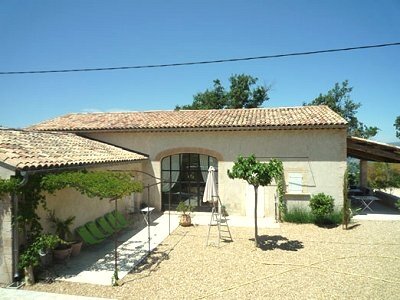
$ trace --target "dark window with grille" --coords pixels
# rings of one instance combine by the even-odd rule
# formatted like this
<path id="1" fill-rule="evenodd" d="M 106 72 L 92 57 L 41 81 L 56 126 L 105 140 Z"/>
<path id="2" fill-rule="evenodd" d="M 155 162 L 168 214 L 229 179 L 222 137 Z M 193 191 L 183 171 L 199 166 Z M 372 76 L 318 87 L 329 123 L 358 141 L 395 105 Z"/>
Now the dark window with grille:
<path id="1" fill-rule="evenodd" d="M 211 156 L 194 153 L 183 153 L 165 157 L 161 162 L 161 176 L 163 181 L 162 186 L 162 205 L 164 210 L 167 210 L 170 203 L 172 210 L 182 201 L 193 206 L 198 211 L 206 210 L 210 207 L 208 203 L 203 203 L 202 200 L 209 167 L 212 166 L 216 169 L 216 178 L 218 178 L 218 163 L 216 158 Z"/>

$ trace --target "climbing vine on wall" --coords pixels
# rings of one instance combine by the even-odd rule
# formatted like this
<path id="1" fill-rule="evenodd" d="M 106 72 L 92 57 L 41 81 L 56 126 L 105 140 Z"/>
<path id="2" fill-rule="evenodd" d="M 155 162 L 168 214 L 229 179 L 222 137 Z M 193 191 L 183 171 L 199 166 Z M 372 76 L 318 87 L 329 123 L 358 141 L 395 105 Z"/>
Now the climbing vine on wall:
<path id="1" fill-rule="evenodd" d="M 282 166 L 279 166 L 278 171 L 275 177 L 276 185 L 277 183 L 278 202 L 279 216 L 279 220 L 282 221 L 282 217 L 287 211 L 286 201 L 285 201 L 284 197 L 286 190 L 286 184 L 285 184 L 283 168 L 282 162 L 280 162 Z"/>
<path id="2" fill-rule="evenodd" d="M 140 192 L 143 190 L 143 186 L 140 182 L 132 180 L 132 178 L 128 173 L 122 172 L 100 171 L 91 172 L 80 171 L 76 172 L 67 172 L 45 175 L 41 182 L 41 188 L 46 191 L 52 193 L 65 188 L 72 188 L 89 197 L 99 197 L 100 199 L 107 198 L 121 198 L 129 195 L 135 192 Z"/>
<path id="3" fill-rule="evenodd" d="M 28 242 L 36 239 L 42 233 L 42 227 L 40 223 L 40 219 L 36 212 L 40 204 L 46 210 L 46 204 L 44 192 L 54 193 L 59 190 L 66 188 L 73 188 L 89 197 L 110 198 L 118 199 L 136 192 L 141 192 L 143 188 L 141 183 L 133 180 L 129 174 L 124 172 L 98 171 L 91 172 L 83 171 L 76 171 L 72 172 L 65 172 L 45 174 L 38 174 L 30 175 L 28 181 L 23 185 L 20 184 L 22 180 L 20 178 L 0 179 L 0 196 L 3 194 L 14 194 L 19 196 L 19 207 L 17 215 L 13 217 L 13 221 L 17 220 L 19 229 L 24 232 Z"/>
<path id="4" fill-rule="evenodd" d="M 12 179 L 0 179 L 0 196 L 2 196 L 4 194 L 11 194 L 16 191 L 17 191 L 20 180 L 19 180 L 15 178 L 10 178 Z"/>

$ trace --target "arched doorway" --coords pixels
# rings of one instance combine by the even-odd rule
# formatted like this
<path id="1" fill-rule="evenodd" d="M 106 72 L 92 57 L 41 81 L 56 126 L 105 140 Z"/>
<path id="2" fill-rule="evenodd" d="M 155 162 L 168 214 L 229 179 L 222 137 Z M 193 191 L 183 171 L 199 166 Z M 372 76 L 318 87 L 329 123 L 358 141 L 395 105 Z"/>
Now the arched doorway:
<path id="1" fill-rule="evenodd" d="M 171 208 L 174 208 L 182 201 L 193 206 L 198 211 L 209 210 L 209 204 L 201 202 L 208 173 L 208 167 L 213 166 L 218 173 L 218 162 L 215 157 L 207 155 L 195 153 L 181 153 L 165 157 L 161 161 L 161 176 L 164 183 L 162 185 L 162 206 L 163 210 L 168 209 L 169 201 L 169 197 L 171 194 Z"/>

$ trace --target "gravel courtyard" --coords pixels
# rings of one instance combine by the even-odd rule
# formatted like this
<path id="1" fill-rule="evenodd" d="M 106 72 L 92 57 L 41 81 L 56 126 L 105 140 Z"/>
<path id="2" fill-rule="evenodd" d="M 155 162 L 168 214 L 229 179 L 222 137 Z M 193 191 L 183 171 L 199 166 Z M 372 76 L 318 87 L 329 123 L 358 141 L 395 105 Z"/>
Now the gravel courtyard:
<path id="1" fill-rule="evenodd" d="M 255 249 L 253 241 L 253 228 L 231 228 L 234 243 L 221 243 L 220 249 L 214 246 L 205 247 L 206 238 L 208 227 L 204 226 L 185 228 L 180 227 L 169 236 L 148 259 L 144 264 L 123 279 L 117 287 L 70 283 L 66 282 L 40 283 L 28 288 L 32 290 L 121 299 L 260 299 L 269 297 L 284 299 L 400 299 L 400 221 L 360 221 L 353 224 L 351 229 L 346 231 L 339 227 L 329 229 L 310 225 L 281 224 L 280 229 L 260 229 L 259 233 L 263 241 L 262 249 Z"/>

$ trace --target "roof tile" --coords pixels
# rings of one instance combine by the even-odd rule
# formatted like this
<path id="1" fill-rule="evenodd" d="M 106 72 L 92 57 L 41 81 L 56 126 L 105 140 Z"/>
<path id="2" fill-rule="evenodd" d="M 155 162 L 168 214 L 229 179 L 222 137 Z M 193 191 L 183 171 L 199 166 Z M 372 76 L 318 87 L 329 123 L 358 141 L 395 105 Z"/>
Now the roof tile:
<path id="1" fill-rule="evenodd" d="M 154 130 L 177 129 L 185 130 L 202 129 L 224 129 L 228 128 L 233 130 L 240 128 L 267 128 L 282 127 L 286 128 L 297 127 L 316 127 L 320 126 L 329 127 L 344 127 L 347 123 L 342 117 L 333 111 L 327 106 L 302 106 L 300 107 L 273 108 L 237 109 L 211 110 L 190 110 L 168 111 L 131 112 L 109 113 L 89 113 L 69 114 L 31 126 L 29 129 L 44 131 L 81 131 L 104 130 Z"/>
<path id="2" fill-rule="evenodd" d="M 147 159 L 146 156 L 114 146 L 91 140 L 71 133 L 50 132 L 40 132 L 0 129 L 0 161 L 19 170 L 56 168 L 70 166 L 77 166 L 82 165 L 133 161 Z"/>

